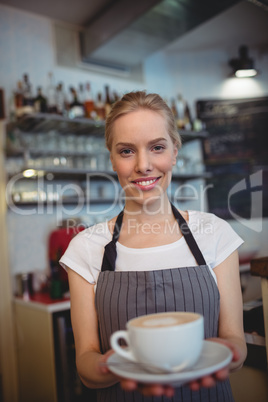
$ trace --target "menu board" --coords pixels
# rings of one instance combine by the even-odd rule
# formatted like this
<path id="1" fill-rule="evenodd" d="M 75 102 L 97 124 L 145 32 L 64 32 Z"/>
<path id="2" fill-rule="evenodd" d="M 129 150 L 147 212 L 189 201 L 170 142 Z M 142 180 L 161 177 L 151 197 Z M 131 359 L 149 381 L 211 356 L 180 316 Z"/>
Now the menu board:
<path id="1" fill-rule="evenodd" d="M 212 173 L 212 177 L 208 183 L 211 187 L 208 191 L 208 202 L 210 211 L 225 219 L 232 219 L 235 213 L 245 219 L 249 219 L 252 215 L 252 193 L 253 189 L 251 177 L 258 177 L 251 175 L 260 171 L 258 187 L 263 197 L 262 208 L 254 215 L 261 217 L 268 216 L 268 192 L 267 187 L 268 165 L 268 97 L 262 98 L 221 100 L 198 100 L 196 104 L 198 118 L 204 122 L 209 135 L 204 142 L 204 155 L 207 171 Z M 230 191 L 241 182 L 241 189 L 243 186 L 242 181 L 246 181 L 245 188 L 230 198 Z"/>

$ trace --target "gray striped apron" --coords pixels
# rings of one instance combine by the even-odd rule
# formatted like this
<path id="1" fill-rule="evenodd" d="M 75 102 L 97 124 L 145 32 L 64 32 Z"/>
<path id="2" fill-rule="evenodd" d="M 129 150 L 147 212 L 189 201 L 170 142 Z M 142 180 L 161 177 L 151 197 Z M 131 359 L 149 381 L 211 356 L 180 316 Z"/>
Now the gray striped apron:
<path id="1" fill-rule="evenodd" d="M 98 316 L 101 348 L 102 354 L 110 349 L 109 339 L 112 333 L 117 330 L 124 329 L 128 320 L 141 315 L 169 311 L 180 311 L 197 312 L 203 314 L 205 325 L 205 338 L 218 336 L 218 324 L 220 296 L 216 283 L 192 234 L 186 222 L 176 208 L 172 204 L 172 209 L 181 231 L 198 265 L 190 267 L 148 271 L 115 272 L 116 252 L 116 242 L 119 236 L 123 217 L 123 210 L 118 216 L 115 226 L 112 241 L 106 245 L 96 290 L 95 303 Z M 111 387 L 97 390 L 97 402 L 180 402 L 229 402 L 233 401 L 229 380 L 218 382 L 215 387 L 198 391 L 192 391 L 186 386 L 182 386 L 176 389 L 174 398 L 160 397 L 144 397 L 138 391 L 126 392 L 122 390 L 119 383 Z"/>

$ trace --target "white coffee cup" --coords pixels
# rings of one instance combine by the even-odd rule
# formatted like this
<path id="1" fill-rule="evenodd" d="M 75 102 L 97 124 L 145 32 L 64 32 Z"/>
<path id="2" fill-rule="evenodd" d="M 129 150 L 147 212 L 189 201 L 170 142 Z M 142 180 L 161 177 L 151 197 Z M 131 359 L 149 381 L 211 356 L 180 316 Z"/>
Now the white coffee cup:
<path id="1" fill-rule="evenodd" d="M 110 341 L 112 349 L 119 355 L 131 361 L 147 365 L 148 370 L 155 372 L 164 371 L 179 371 L 188 369 L 196 363 L 202 351 L 204 335 L 204 321 L 203 316 L 197 313 L 185 312 L 167 312 L 142 316 L 129 320 L 126 326 L 127 330 L 120 330 L 112 334 Z M 124 339 L 127 344 L 128 348 L 122 347 L 118 344 L 120 339 Z"/>

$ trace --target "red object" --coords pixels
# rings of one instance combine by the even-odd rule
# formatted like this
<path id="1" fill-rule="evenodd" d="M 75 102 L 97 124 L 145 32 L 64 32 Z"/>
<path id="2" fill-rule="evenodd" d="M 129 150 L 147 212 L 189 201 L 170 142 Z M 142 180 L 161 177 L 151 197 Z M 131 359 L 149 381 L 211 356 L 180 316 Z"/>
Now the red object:
<path id="1" fill-rule="evenodd" d="M 69 298 L 51 299 L 50 294 L 48 293 L 35 293 L 35 294 L 30 296 L 30 301 L 38 302 L 43 304 L 50 305 L 48 304 L 53 304 L 57 303 L 61 301 L 66 301 L 70 300 Z"/>
<path id="2" fill-rule="evenodd" d="M 50 265 L 52 271 L 56 266 L 59 270 L 59 278 L 63 284 L 65 284 L 68 288 L 68 276 L 66 271 L 59 265 L 59 260 L 64 253 L 73 237 L 80 232 L 86 228 L 83 225 L 75 227 L 69 228 L 63 228 L 55 230 L 50 234 L 49 238 L 48 251 L 49 255 L 48 256 Z"/>
<path id="3" fill-rule="evenodd" d="M 31 302 L 35 302 L 40 303 L 46 305 L 57 304 L 55 303 L 70 301 L 70 297 L 64 297 L 56 299 L 52 299 L 49 293 L 47 292 L 37 292 L 31 295 L 30 295 L 29 299 L 25 299 L 21 296 L 16 296 L 16 298 L 27 301 Z"/>

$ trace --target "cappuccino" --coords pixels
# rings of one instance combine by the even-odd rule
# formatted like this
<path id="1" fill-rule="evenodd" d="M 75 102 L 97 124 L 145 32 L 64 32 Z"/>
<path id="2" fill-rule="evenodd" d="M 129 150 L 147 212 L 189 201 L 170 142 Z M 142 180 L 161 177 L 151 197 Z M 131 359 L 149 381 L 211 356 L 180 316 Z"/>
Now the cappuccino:
<path id="1" fill-rule="evenodd" d="M 168 313 L 161 313 L 143 316 L 138 317 L 130 321 L 131 326 L 148 328 L 157 328 L 175 326 L 185 324 L 193 321 L 199 318 L 199 315 L 194 313 L 180 312 L 172 312 Z"/>
<path id="2" fill-rule="evenodd" d="M 150 314 L 134 318 L 127 322 L 126 330 L 117 331 L 111 335 L 111 346 L 115 352 L 124 358 L 132 361 L 147 364 L 150 371 L 155 372 L 162 372 L 171 368 L 175 368 L 178 371 L 187 369 L 191 367 L 197 362 L 202 350 L 204 335 L 204 320 L 202 315 L 196 313 L 186 312 L 166 312 L 164 313 Z M 129 348 L 120 347 L 120 339 L 124 340 Z"/>

